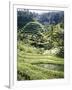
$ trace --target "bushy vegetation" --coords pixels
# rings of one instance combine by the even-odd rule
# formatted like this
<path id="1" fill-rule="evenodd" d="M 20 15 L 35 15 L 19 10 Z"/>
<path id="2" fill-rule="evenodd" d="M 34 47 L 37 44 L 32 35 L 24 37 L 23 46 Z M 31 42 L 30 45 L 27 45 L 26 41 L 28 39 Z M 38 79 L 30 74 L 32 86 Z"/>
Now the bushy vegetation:
<path id="1" fill-rule="evenodd" d="M 32 12 L 28 10 L 19 11 L 18 9 L 17 14 L 17 28 L 18 26 L 17 35 L 17 80 L 32 80 L 49 79 L 60 78 L 64 78 L 64 20 L 64 16 L 63 12 L 57 12 L 43 13 L 39 15 L 40 14 Z M 49 17 L 50 15 L 50 19 Z"/>

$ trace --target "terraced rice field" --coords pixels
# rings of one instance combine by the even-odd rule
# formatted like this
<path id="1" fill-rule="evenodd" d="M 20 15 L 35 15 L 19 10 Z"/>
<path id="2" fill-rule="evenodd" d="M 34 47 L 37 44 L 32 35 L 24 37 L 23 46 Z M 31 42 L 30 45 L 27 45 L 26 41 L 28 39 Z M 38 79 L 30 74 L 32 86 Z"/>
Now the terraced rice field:
<path id="1" fill-rule="evenodd" d="M 17 69 L 17 74 L 18 72 L 17 79 L 20 80 L 33 80 L 48 79 L 63 78 L 64 78 L 64 60 L 65 59 L 54 56 L 50 56 L 41 54 L 27 53 L 22 52 L 18 54 L 18 58 Z"/>

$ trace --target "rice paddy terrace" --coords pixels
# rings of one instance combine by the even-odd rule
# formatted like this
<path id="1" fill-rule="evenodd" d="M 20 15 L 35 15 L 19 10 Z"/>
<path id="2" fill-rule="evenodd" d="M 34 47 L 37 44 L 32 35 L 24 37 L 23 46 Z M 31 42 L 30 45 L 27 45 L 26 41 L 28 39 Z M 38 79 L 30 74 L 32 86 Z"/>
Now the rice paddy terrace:
<path id="1" fill-rule="evenodd" d="M 16 60 L 18 60 L 17 65 L 17 69 L 18 67 L 17 72 L 18 73 L 17 78 L 19 80 L 33 80 L 48 79 L 63 78 L 64 76 L 64 60 L 63 58 L 55 57 L 57 56 L 47 55 L 39 53 L 38 49 L 29 45 L 24 44 L 24 46 L 22 43 L 18 43 L 18 51 L 17 55 L 18 59 Z"/>

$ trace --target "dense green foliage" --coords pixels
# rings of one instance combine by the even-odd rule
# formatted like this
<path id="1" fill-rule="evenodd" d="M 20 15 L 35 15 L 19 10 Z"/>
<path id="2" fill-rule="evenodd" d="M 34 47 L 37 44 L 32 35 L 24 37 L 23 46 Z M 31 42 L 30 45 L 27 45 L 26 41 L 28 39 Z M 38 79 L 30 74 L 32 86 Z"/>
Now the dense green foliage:
<path id="1" fill-rule="evenodd" d="M 33 15 L 30 11 L 29 13 L 29 10 L 25 10 L 23 11 L 17 11 L 17 25 L 18 29 L 22 28 L 24 25 L 33 20 Z"/>
<path id="2" fill-rule="evenodd" d="M 62 78 L 64 77 L 64 15 L 63 11 L 57 12 L 44 13 L 40 14 L 32 12 L 31 12 L 28 10 L 24 10 L 22 11 L 18 11 L 17 14 L 17 28 L 18 26 L 17 35 L 17 79 L 20 80 L 32 80 L 45 79 Z"/>

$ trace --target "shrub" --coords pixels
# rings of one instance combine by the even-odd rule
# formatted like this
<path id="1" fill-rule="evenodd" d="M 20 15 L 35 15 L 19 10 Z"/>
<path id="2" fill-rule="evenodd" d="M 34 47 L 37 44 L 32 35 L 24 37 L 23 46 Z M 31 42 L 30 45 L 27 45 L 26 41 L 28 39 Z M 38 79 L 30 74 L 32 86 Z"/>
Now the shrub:
<path id="1" fill-rule="evenodd" d="M 59 50 L 56 55 L 60 57 L 63 57 L 64 59 L 64 47 L 60 47 Z"/>

